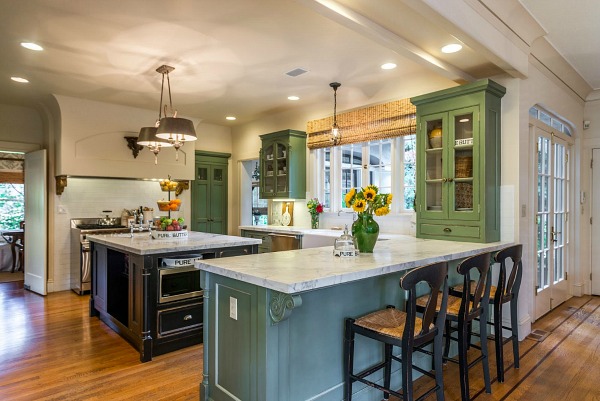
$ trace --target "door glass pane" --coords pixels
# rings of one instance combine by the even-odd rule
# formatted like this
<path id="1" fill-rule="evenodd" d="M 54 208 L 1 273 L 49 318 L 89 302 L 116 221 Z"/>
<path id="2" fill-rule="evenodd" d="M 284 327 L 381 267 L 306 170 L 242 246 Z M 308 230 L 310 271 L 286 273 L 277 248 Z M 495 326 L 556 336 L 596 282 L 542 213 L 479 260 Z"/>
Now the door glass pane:
<path id="1" fill-rule="evenodd" d="M 198 180 L 202 180 L 204 181 L 208 179 L 208 169 L 204 167 L 199 167 L 198 170 L 198 175 L 197 173 Z"/>
<path id="2" fill-rule="evenodd" d="M 223 180 L 223 169 L 221 168 L 214 168 L 213 173 L 213 181 L 220 182 L 224 181 Z"/>
<path id="3" fill-rule="evenodd" d="M 538 168 L 537 189 L 537 224 L 537 277 L 538 291 L 548 287 L 550 280 L 550 270 L 549 261 L 551 241 L 552 232 L 550 224 L 550 162 L 550 139 L 543 137 L 538 137 L 538 143 L 537 164 Z"/>
<path id="4" fill-rule="evenodd" d="M 439 119 L 427 121 L 427 136 L 428 134 L 427 148 L 425 154 L 425 173 L 426 175 L 425 180 L 426 186 L 425 197 L 426 195 L 425 204 L 428 211 L 442 211 L 443 170 L 442 147 L 444 137 L 442 120 Z"/>

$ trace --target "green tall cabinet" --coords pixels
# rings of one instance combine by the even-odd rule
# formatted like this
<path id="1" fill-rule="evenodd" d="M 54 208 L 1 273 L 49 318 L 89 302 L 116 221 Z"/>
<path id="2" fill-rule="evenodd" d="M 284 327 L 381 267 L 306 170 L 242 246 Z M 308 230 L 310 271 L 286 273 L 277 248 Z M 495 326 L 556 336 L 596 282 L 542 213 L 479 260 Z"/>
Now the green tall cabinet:
<path id="1" fill-rule="evenodd" d="M 218 234 L 227 234 L 228 172 L 228 160 L 231 155 L 228 153 L 222 153 L 202 151 L 195 151 L 195 178 L 192 184 L 192 209 L 191 214 L 192 220 L 191 229 L 197 231 Z"/>
<path id="2" fill-rule="evenodd" d="M 416 211 L 417 215 L 417 237 L 482 243 L 500 240 L 500 175 L 501 99 L 507 89 L 491 80 L 487 79 L 410 99 L 417 109 L 417 177 Z"/>
<path id="3" fill-rule="evenodd" d="M 260 197 L 264 199 L 282 198 L 305 199 L 306 195 L 306 132 L 289 129 L 259 136 L 262 142 L 260 153 Z"/>

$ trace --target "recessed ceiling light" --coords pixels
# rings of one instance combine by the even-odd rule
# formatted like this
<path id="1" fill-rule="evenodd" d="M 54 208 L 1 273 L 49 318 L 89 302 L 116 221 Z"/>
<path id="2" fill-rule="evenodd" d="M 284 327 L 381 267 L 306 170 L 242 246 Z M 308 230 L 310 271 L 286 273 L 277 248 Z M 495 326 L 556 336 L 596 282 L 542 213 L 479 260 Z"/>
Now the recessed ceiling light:
<path id="1" fill-rule="evenodd" d="M 462 49 L 462 45 L 455 43 L 451 44 L 449 44 L 442 47 L 441 50 L 444 53 L 454 53 L 459 51 Z"/>
<path id="2" fill-rule="evenodd" d="M 394 63 L 383 63 L 385 64 L 381 65 L 381 69 L 388 70 L 396 68 L 398 66 Z"/>
<path id="3" fill-rule="evenodd" d="M 16 82 L 23 83 L 28 83 L 29 81 L 27 79 L 20 77 L 11 77 L 11 81 L 12 80 Z"/>
<path id="4" fill-rule="evenodd" d="M 227 116 L 226 119 L 232 121 L 236 120 L 236 117 L 234 116 Z"/>
<path id="5" fill-rule="evenodd" d="M 300 98 L 297 96 L 288 96 L 288 100 L 295 101 L 299 100 Z"/>
<path id="6" fill-rule="evenodd" d="M 35 43 L 31 42 L 23 42 L 22 41 L 21 46 L 30 50 L 39 51 L 45 50 L 43 48 L 43 47 Z"/>

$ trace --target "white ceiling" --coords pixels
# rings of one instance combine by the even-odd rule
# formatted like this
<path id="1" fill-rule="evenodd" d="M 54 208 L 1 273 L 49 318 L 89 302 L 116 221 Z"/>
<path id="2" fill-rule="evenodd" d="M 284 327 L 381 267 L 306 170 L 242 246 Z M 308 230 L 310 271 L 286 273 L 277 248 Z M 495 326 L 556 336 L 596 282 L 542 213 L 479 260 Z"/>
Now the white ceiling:
<path id="1" fill-rule="evenodd" d="M 519 0 L 547 32 L 546 38 L 553 46 L 569 63 L 595 91 L 600 89 L 600 0 L 577 0 L 573 1 L 557 0 Z"/>
<path id="2" fill-rule="evenodd" d="M 164 63 L 176 68 L 170 75 L 174 106 L 183 114 L 216 124 L 238 124 L 258 119 L 265 115 L 300 107 L 321 112 L 332 106 L 333 93 L 328 83 L 338 80 L 343 85 L 338 91 L 338 111 L 418 94 L 449 84 L 500 73 L 500 69 L 469 48 L 456 55 L 443 55 L 438 48 L 454 39 L 452 35 L 427 20 L 400 0 L 361 1 L 357 0 L 176 0 L 172 1 L 92 0 L 11 0 L 3 3 L 4 20 L 0 27 L 0 102 L 27 105 L 50 93 L 59 94 L 156 110 L 158 115 L 161 76 L 154 70 Z M 579 7 L 560 0 L 522 0 L 549 32 L 551 41 L 594 88 L 600 87 L 600 73 L 589 65 L 600 65 L 599 55 L 585 50 L 598 50 L 598 34 L 591 40 L 581 23 L 566 33 L 561 31 L 565 21 L 553 19 L 553 15 L 574 18 Z M 42 52 L 27 51 L 18 44 L 23 41 L 34 41 L 46 49 Z M 299 67 L 307 69 L 309 73 L 293 78 L 284 73 Z M 563 5 L 552 14 L 536 7 L 550 3 Z M 399 65 L 395 70 L 383 71 L 378 66 L 391 61 Z M 11 82 L 10 76 L 21 76 L 31 81 L 26 85 Z M 234 123 L 224 121 L 227 114 L 239 117 Z M 577 0 L 596 9 L 595 0 Z M 589 23 L 592 15 L 584 9 L 579 11 Z M 302 99 L 294 103 L 287 100 L 288 95 L 297 95 Z M 574 47 L 570 40 L 590 45 Z"/>

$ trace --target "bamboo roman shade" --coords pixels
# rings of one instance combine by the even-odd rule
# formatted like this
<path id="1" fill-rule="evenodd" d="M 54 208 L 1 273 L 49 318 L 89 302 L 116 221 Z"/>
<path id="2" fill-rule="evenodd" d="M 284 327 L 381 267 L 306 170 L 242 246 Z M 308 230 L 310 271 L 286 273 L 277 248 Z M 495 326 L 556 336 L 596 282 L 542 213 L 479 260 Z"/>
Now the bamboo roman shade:
<path id="1" fill-rule="evenodd" d="M 342 139 L 340 145 L 415 134 L 416 130 L 416 108 L 408 98 L 367 107 L 336 115 Z M 308 149 L 314 149 L 332 146 L 331 129 L 333 122 L 333 116 L 307 122 Z"/>

